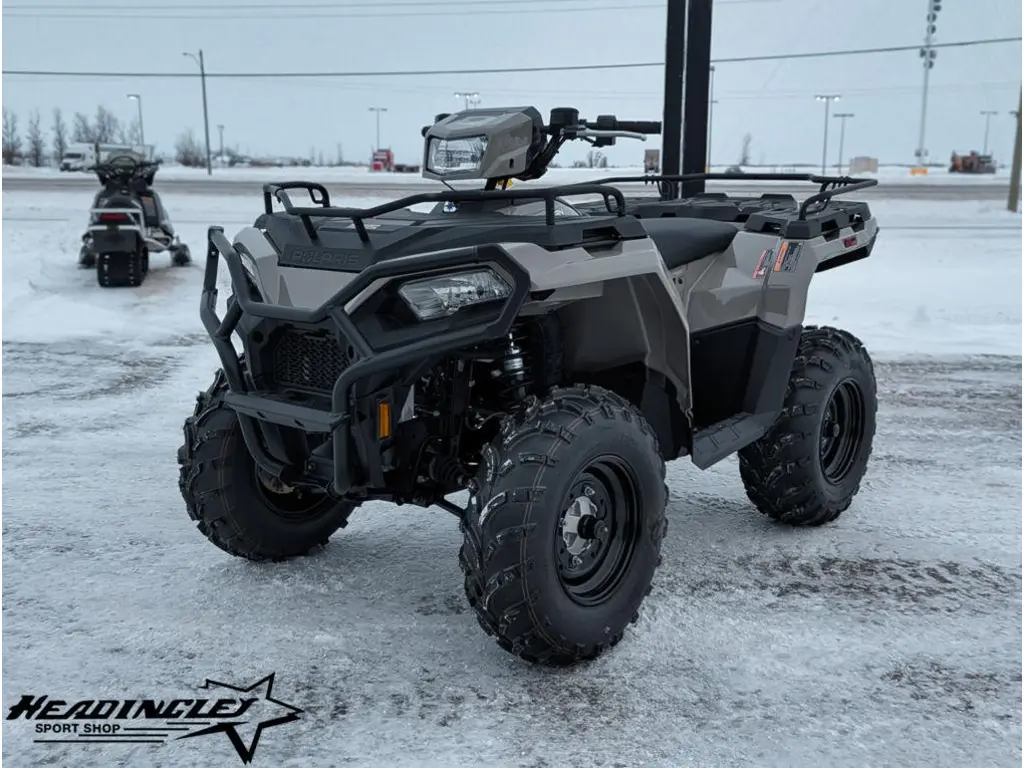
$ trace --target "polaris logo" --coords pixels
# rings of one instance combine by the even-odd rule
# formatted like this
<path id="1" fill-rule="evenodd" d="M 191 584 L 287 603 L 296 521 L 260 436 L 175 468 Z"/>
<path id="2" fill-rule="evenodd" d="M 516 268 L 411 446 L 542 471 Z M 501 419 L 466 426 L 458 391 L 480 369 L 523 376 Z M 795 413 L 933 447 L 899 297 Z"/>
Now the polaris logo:
<path id="1" fill-rule="evenodd" d="M 302 268 L 347 271 L 359 271 L 367 266 L 368 256 L 364 251 L 336 250 L 312 247 L 286 246 L 283 250 L 279 259 L 279 265 Z"/>

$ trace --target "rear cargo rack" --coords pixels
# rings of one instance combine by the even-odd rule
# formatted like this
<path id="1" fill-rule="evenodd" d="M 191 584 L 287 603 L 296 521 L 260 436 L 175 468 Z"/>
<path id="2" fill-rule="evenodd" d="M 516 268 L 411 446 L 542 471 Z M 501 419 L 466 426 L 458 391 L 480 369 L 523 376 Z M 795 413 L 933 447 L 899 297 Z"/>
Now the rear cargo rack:
<path id="1" fill-rule="evenodd" d="M 434 193 L 419 193 L 367 209 L 332 207 L 328 191 L 323 185 L 313 182 L 297 181 L 263 185 L 264 213 L 273 214 L 273 199 L 278 200 L 286 213 L 299 217 L 311 239 L 318 240 L 318 235 L 310 219 L 320 217 L 350 219 L 362 243 L 370 244 L 370 237 L 363 221 L 424 203 L 457 203 L 502 200 L 542 200 L 545 204 L 545 222 L 549 227 L 556 224 L 555 208 L 556 198 L 572 195 L 600 195 L 611 213 L 621 217 L 626 215 L 626 199 L 618 188 L 603 184 L 587 183 L 549 187 L 534 187 L 509 190 L 450 190 Z M 293 204 L 287 191 L 291 189 L 302 189 L 307 191 L 315 207 L 298 207 Z M 608 202 L 612 198 L 616 204 L 614 212 Z"/>
<path id="2" fill-rule="evenodd" d="M 695 173 L 670 175 L 650 174 L 636 176 L 608 177 L 588 182 L 591 185 L 604 185 L 628 183 L 658 184 L 660 192 L 665 190 L 663 185 L 699 181 L 729 181 L 734 182 L 759 181 L 807 182 L 819 185 L 819 191 L 805 199 L 800 205 L 798 211 L 798 220 L 804 220 L 815 204 L 820 204 L 820 208 L 824 208 L 833 197 L 878 185 L 877 179 L 861 179 L 844 176 L 823 176 L 812 174 L 784 173 L 753 173 L 737 174 L 715 173 Z"/>

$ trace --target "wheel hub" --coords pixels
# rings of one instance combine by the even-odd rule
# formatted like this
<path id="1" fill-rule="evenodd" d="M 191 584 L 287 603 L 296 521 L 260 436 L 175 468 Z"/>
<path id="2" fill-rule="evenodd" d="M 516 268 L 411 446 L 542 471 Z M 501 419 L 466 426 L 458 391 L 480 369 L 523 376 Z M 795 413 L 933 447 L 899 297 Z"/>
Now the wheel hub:
<path id="1" fill-rule="evenodd" d="M 572 557 L 571 565 L 577 567 L 581 564 L 580 555 L 595 546 L 607 531 L 607 526 L 598 518 L 604 515 L 592 498 L 596 492 L 591 486 L 585 486 L 583 495 L 576 497 L 570 504 L 562 520 L 561 533 L 566 552 Z"/>

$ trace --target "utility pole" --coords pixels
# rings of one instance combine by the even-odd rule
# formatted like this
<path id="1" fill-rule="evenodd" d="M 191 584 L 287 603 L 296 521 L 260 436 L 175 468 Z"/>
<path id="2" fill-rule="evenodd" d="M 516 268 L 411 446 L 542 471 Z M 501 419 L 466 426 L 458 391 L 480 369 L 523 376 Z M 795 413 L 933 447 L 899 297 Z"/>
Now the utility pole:
<path id="1" fill-rule="evenodd" d="M 454 97 L 464 99 L 465 109 L 470 110 L 471 106 L 475 106 L 479 104 L 481 100 L 480 94 L 476 92 L 460 92 L 454 92 Z"/>
<path id="2" fill-rule="evenodd" d="M 137 102 L 139 130 L 139 144 L 145 146 L 143 121 L 142 99 L 140 94 L 127 94 L 127 98 L 130 100 L 134 100 Z"/>
<path id="3" fill-rule="evenodd" d="M 380 107 L 370 107 L 369 111 L 376 113 L 376 141 L 375 150 L 380 150 L 380 116 L 382 112 L 386 112 L 388 108 Z"/>
<path id="4" fill-rule="evenodd" d="M 846 113 L 837 113 L 833 116 L 841 121 L 840 128 L 839 149 L 838 151 L 837 174 L 841 176 L 843 167 L 843 153 L 845 134 L 845 128 L 846 120 L 855 116 L 854 113 L 844 112 Z"/>
<path id="5" fill-rule="evenodd" d="M 217 127 L 219 134 L 219 155 L 223 163 L 224 157 L 224 125 L 220 123 Z"/>
<path id="6" fill-rule="evenodd" d="M 209 131 L 208 108 L 206 84 L 206 77 L 203 52 L 200 48 L 197 56 L 189 52 L 182 53 L 184 55 L 190 57 L 199 65 L 202 89 L 203 112 L 205 141 L 206 160 L 206 164 L 208 175 L 212 175 L 212 166 Z"/>
<path id="7" fill-rule="evenodd" d="M 919 167 L 925 168 L 928 154 L 925 144 L 928 94 L 930 72 L 934 65 L 937 52 L 933 47 L 936 26 L 937 14 L 941 9 L 941 0 L 927 0 L 926 29 L 924 45 L 919 51 L 924 71 L 918 147 L 916 153 Z"/>
<path id="8" fill-rule="evenodd" d="M 992 110 L 982 110 L 980 114 L 985 117 L 985 127 L 983 144 L 982 155 L 987 155 L 988 153 L 989 133 L 991 117 L 999 114 L 998 111 Z"/>
<path id="9" fill-rule="evenodd" d="M 1008 199 L 1008 210 L 1015 213 L 1018 209 L 1020 197 L 1022 154 L 1022 106 L 1021 97 L 1019 96 L 1018 109 L 1013 113 L 1016 117 L 1017 123 L 1010 178 L 1010 187 Z"/>
<path id="10" fill-rule="evenodd" d="M 712 161 L 711 153 L 712 149 L 713 107 L 717 102 L 714 97 L 714 78 L 715 68 L 713 64 L 709 68 L 709 91 L 708 114 L 708 127 L 706 171 L 710 172 Z"/>
<path id="11" fill-rule="evenodd" d="M 830 115 L 830 106 L 833 101 L 837 101 L 841 98 L 839 94 L 819 94 L 814 97 L 818 101 L 824 102 L 825 108 L 823 146 L 822 152 L 821 175 L 824 176 L 827 171 L 827 152 L 828 130 Z"/>

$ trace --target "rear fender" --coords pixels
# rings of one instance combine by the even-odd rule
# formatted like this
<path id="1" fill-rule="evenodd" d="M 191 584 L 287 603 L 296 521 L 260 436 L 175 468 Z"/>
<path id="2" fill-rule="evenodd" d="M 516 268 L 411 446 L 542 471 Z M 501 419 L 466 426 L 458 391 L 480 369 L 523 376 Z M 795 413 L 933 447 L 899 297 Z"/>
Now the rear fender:
<path id="1" fill-rule="evenodd" d="M 781 238 L 774 234 L 740 231 L 728 250 L 682 266 L 670 275 L 678 286 L 691 333 L 743 320 L 757 320 L 779 328 L 801 325 L 805 316 L 807 297 L 814 274 L 865 258 L 871 253 L 878 231 L 876 220 L 870 218 L 858 229 L 849 227 L 815 238 L 803 240 Z"/>

